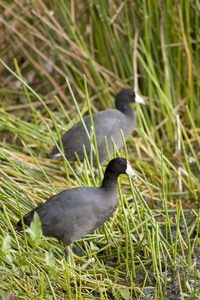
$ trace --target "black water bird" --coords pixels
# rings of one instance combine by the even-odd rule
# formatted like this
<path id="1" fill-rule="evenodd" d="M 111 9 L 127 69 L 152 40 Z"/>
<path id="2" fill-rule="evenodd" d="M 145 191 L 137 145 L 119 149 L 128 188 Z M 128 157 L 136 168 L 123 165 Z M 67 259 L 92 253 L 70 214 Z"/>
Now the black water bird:
<path id="1" fill-rule="evenodd" d="M 141 104 L 145 104 L 144 100 L 139 96 L 135 92 L 133 89 L 123 89 L 118 93 L 116 97 L 115 102 L 116 109 L 111 109 L 105 110 L 92 114 L 95 130 L 95 134 L 97 143 L 100 165 L 108 158 L 105 142 L 105 136 L 107 137 L 107 141 L 110 155 L 112 155 L 113 151 L 113 144 L 111 138 L 112 137 L 118 149 L 123 148 L 123 144 L 121 136 L 120 129 L 122 130 L 126 141 L 133 131 L 136 125 L 136 118 L 134 110 L 130 107 L 129 103 L 137 102 Z M 81 162 L 84 158 L 83 145 L 85 145 L 86 151 L 88 158 L 90 157 L 91 146 L 87 135 L 81 121 L 79 121 L 60 138 L 62 142 L 64 151 L 66 158 L 70 161 L 75 161 L 76 157 L 75 152 L 76 152 Z M 47 157 L 50 158 L 61 156 L 61 154 L 56 145 L 54 147 Z M 91 124 L 89 114 L 83 118 L 86 126 L 89 133 L 91 132 Z M 97 167 L 97 163 L 94 154 L 93 156 L 93 163 L 94 167 Z"/>
<path id="2" fill-rule="evenodd" d="M 129 161 L 123 158 L 119 157 L 111 160 L 106 168 L 102 184 L 100 187 L 82 187 L 65 190 L 51 197 L 45 202 L 29 212 L 23 217 L 23 223 L 29 227 L 36 211 L 40 219 L 43 234 L 50 237 L 54 237 L 68 246 L 85 235 L 95 230 L 105 223 L 108 218 L 112 215 L 118 204 L 118 200 L 117 179 L 120 174 L 127 174 L 136 179 L 136 176 L 130 165 Z M 21 219 L 17 224 L 17 231 L 23 231 L 22 222 Z"/>

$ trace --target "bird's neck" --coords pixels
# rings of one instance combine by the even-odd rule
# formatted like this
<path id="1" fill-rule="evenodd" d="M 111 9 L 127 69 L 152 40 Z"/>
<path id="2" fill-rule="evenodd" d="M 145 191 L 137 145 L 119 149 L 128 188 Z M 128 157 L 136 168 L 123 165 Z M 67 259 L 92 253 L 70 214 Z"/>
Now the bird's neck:
<path id="1" fill-rule="evenodd" d="M 116 98 L 115 103 L 116 109 L 120 110 L 123 113 L 131 117 L 133 117 L 134 112 L 132 108 L 131 108 L 129 104 L 125 99 L 123 102 L 123 98 L 120 97 L 120 99 Z"/>
<path id="2" fill-rule="evenodd" d="M 102 188 L 109 189 L 117 189 L 117 181 L 118 175 L 113 174 L 109 173 L 105 173 L 104 178 L 102 182 Z"/>

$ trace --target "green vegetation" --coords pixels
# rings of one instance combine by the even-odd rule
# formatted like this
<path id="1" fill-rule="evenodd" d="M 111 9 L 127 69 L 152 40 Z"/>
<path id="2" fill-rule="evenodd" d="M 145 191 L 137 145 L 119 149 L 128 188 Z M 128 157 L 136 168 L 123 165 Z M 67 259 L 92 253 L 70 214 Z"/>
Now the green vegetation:
<path id="1" fill-rule="evenodd" d="M 13 291 L 17 299 L 151 299 L 200 299 L 200 276 L 198 259 L 199 253 L 199 216 L 198 202 L 200 191 L 200 57 L 199 44 L 200 6 L 198 1 L 116 1 L 59 1 L 6 1 L 0 0 L 1 49 L 0 120 L 0 187 L 1 209 L 0 225 L 0 296 L 5 300 L 9 291 Z M 84 165 L 69 163 L 64 157 L 50 160 L 45 158 L 59 137 L 86 113 L 114 107 L 114 97 L 121 88 L 133 86 L 145 100 L 146 107 L 135 104 L 134 108 L 137 113 L 137 129 L 119 153 L 128 158 L 138 177 L 136 183 L 124 176 L 119 179 L 119 205 L 113 216 L 98 230 L 75 243 L 74 248 L 75 267 L 68 266 L 64 258 L 64 247 L 56 240 L 42 236 L 39 223 L 36 218 L 29 232 L 22 235 L 15 232 L 15 224 L 22 215 L 54 194 L 67 188 L 100 184 L 105 165 L 94 174 L 89 161 L 85 161 Z"/>

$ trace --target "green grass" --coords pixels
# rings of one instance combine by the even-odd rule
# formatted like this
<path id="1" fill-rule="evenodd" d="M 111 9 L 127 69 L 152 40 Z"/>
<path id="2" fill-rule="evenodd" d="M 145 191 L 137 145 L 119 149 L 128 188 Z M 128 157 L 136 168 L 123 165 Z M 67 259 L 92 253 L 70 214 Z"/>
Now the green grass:
<path id="1" fill-rule="evenodd" d="M 19 1 L 11 4 L 0 0 L 3 33 L 1 53 L 0 116 L 0 190 L 1 206 L 0 231 L 0 296 L 5 300 L 9 291 L 13 291 L 17 299 L 145 299 L 150 295 L 155 299 L 171 299 L 175 286 L 178 299 L 198 299 L 200 279 L 198 260 L 199 246 L 199 215 L 198 202 L 200 193 L 199 130 L 200 125 L 199 50 L 199 1 L 181 1 L 176 7 L 173 1 L 93 1 L 47 1 L 40 1 L 23 4 Z M 105 166 L 99 167 L 97 174 L 92 171 L 91 158 L 85 161 L 83 167 L 78 163 L 69 163 L 64 157 L 57 159 L 46 159 L 47 154 L 62 134 L 86 114 L 114 107 L 114 97 L 122 87 L 135 87 L 146 101 L 146 106 L 133 105 L 137 115 L 137 126 L 135 132 L 120 151 L 120 155 L 128 158 L 139 179 L 135 183 L 125 176 L 121 176 L 118 183 L 119 205 L 112 217 L 100 228 L 75 243 L 74 255 L 76 267 L 69 266 L 64 259 L 64 247 L 56 240 L 42 236 L 37 223 L 33 227 L 31 232 L 23 236 L 15 232 L 15 225 L 19 218 L 28 211 L 63 189 L 79 186 L 96 186 L 100 184 Z M 94 155 L 98 152 L 93 133 Z M 119 154 L 113 145 L 115 155 Z"/>

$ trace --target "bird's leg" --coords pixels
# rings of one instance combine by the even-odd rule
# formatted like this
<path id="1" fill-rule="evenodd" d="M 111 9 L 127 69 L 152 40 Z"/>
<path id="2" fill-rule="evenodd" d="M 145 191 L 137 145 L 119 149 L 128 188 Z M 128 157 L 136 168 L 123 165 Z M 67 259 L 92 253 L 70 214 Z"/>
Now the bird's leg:
<path id="1" fill-rule="evenodd" d="M 66 261 L 70 266 L 75 267 L 75 263 L 72 250 L 71 249 L 71 245 L 65 245 L 65 255 Z"/>

